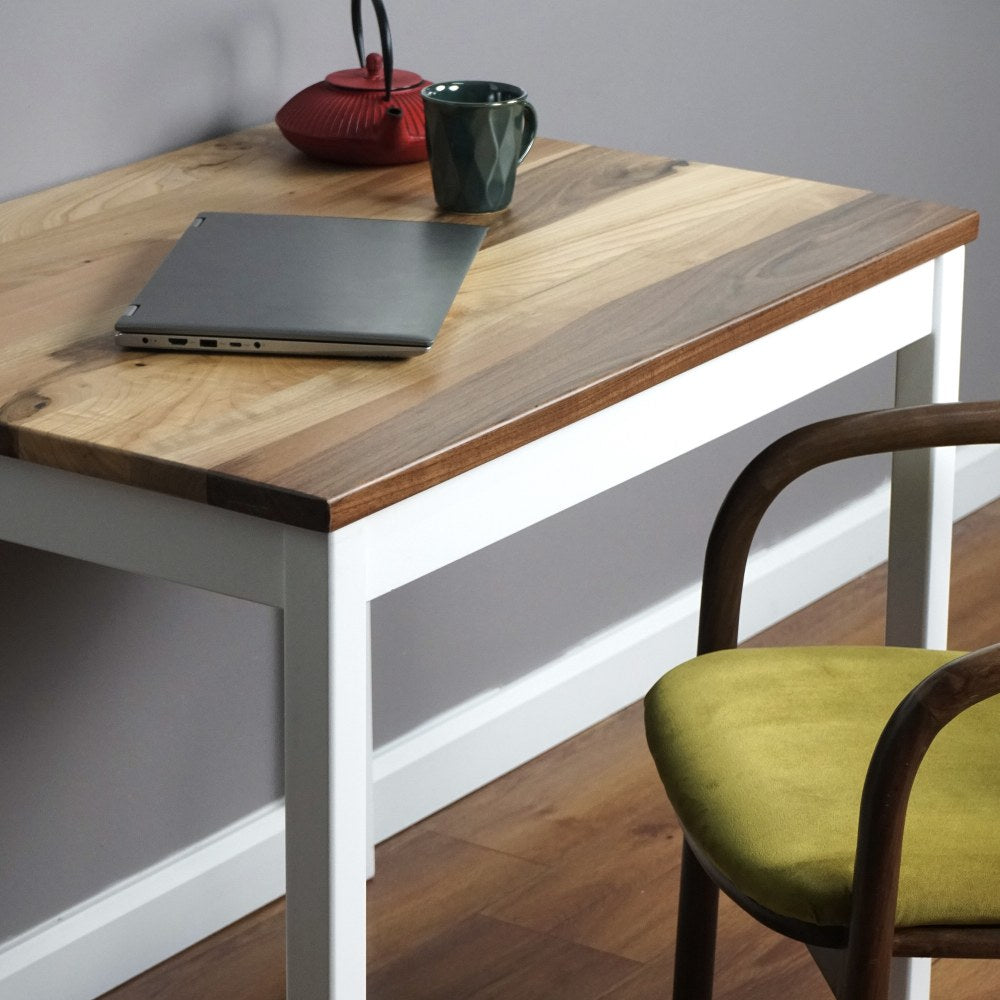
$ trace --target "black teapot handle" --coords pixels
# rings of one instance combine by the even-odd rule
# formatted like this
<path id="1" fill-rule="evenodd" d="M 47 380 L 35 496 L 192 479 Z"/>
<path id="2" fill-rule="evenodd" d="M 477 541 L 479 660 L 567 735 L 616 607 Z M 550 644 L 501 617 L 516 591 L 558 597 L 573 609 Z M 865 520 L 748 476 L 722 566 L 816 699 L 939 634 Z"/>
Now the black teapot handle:
<path id="1" fill-rule="evenodd" d="M 387 101 L 391 100 L 393 65 L 393 57 L 391 36 L 386 9 L 382 0 L 372 0 L 378 25 L 381 44 L 384 76 L 385 80 L 385 96 Z M 356 47 L 361 67 L 365 66 L 366 60 L 361 11 L 361 0 L 352 0 L 351 9 L 352 25 Z"/>

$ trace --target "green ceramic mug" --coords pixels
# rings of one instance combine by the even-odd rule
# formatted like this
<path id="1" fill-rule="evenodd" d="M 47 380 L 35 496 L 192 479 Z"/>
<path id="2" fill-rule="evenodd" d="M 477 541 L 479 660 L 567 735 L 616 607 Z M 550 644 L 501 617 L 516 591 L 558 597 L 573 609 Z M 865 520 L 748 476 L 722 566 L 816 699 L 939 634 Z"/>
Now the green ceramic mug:
<path id="1" fill-rule="evenodd" d="M 536 113 L 522 89 L 505 83 L 469 80 L 438 83 L 425 87 L 422 92 L 426 121 L 426 138 L 435 197 L 441 208 L 453 212 L 480 213 L 501 211 L 511 203 L 517 167 L 530 150 L 537 131 Z"/>

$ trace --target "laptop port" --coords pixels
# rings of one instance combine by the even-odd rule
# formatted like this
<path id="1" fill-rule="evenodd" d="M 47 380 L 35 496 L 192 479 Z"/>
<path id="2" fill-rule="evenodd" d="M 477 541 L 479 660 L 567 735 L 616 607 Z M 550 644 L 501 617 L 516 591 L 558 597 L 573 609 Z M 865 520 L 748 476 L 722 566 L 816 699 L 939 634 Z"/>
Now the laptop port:
<path id="1" fill-rule="evenodd" d="M 189 339 L 185 338 L 168 337 L 169 344 L 177 346 L 183 346 L 187 345 Z"/>
<path id="2" fill-rule="evenodd" d="M 210 339 L 202 338 L 199 342 L 199 346 L 207 348 L 214 348 L 218 346 L 218 342 L 214 339 Z"/>

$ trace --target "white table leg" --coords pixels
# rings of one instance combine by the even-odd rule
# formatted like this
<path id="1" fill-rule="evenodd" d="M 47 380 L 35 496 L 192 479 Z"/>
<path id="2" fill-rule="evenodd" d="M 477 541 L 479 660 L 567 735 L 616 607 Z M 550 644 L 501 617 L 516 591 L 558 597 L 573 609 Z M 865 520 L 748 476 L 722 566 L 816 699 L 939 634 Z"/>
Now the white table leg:
<path id="1" fill-rule="evenodd" d="M 888 1000 L 921 1000 L 930 996 L 931 966 L 931 959 L 909 959 L 897 958 L 892 960 Z M 830 988 L 832 994 L 836 996 L 842 985 L 846 954 L 843 950 L 806 946 Z"/>
<path id="2" fill-rule="evenodd" d="M 930 996 L 931 980 L 931 959 L 927 958 L 914 959 L 894 958 L 892 962 L 891 976 L 887 1000 L 924 1000 Z"/>
<path id="3" fill-rule="evenodd" d="M 370 654 L 370 631 L 367 658 L 366 683 L 367 698 L 366 721 L 366 750 L 367 756 L 365 777 L 366 787 L 366 834 L 367 856 L 367 878 L 372 879 L 375 874 L 375 812 L 374 789 L 374 760 L 371 659 Z M 370 618 L 365 625 L 370 628 Z"/>
<path id="4" fill-rule="evenodd" d="M 367 788 L 370 742 L 368 716 L 369 632 L 362 535 L 349 527 L 329 535 L 292 528 L 286 531 L 284 624 L 287 937 L 287 1000 L 363 1000 L 366 990 L 366 914 L 365 887 L 369 856 Z"/>
<path id="5" fill-rule="evenodd" d="M 949 592 L 953 522 L 955 457 L 954 449 L 900 453 L 893 457 L 886 634 L 887 644 L 947 649 Z M 964 249 L 951 252 L 935 262 L 934 310 L 931 334 L 897 353 L 896 406 L 956 400 L 959 391 Z M 930 994 L 931 959 L 894 959 L 889 1000 L 926 1000 Z"/>
<path id="6" fill-rule="evenodd" d="M 955 464 L 954 449 L 941 449 L 925 452 L 907 452 L 893 456 L 889 556 L 889 587 L 886 620 L 886 643 L 947 649 L 947 630 Z M 931 334 L 897 353 L 896 406 L 957 400 L 959 388 L 964 252 L 958 249 L 935 261 L 935 292 Z"/>

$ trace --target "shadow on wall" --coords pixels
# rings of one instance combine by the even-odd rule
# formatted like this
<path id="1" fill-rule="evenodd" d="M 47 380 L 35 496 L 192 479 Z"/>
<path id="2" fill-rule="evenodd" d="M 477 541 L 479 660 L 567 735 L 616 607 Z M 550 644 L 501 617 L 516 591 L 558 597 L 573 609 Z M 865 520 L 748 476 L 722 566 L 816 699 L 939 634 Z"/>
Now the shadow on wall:
<path id="1" fill-rule="evenodd" d="M 146 32 L 142 51 L 133 51 L 129 58 L 131 78 L 135 81 L 129 116 L 141 133 L 133 138 L 148 148 L 167 149 L 230 132 L 272 118 L 277 108 L 274 95 L 281 90 L 283 60 L 289 44 L 285 25 L 272 4 L 239 5 L 220 12 L 206 25 L 205 7 L 175 13 L 163 33 Z M 110 109 L 117 106 L 116 95 L 108 92 L 101 104 Z"/>
<path id="2" fill-rule="evenodd" d="M 457 705 L 524 676 L 599 633 L 698 581 L 707 538 L 716 510 L 736 474 L 757 451 L 788 429 L 845 411 L 843 396 L 849 392 L 862 401 L 857 410 L 891 405 L 894 365 L 889 358 L 693 452 L 378 599 L 372 607 L 372 655 L 375 743 L 379 747 Z M 775 505 L 757 535 L 757 546 L 767 546 L 878 486 L 889 472 L 881 458 L 856 461 L 849 477 L 836 465 L 811 473 Z M 669 426 L 655 432 L 670 435 Z"/>
<path id="3" fill-rule="evenodd" d="M 282 102 L 301 85 L 296 63 L 315 62 L 318 77 L 321 59 L 318 41 L 306 29 L 313 0 L 284 5 L 278 0 L 241 4 L 233 0 L 180 0 L 150 5 L 124 4 L 109 0 L 74 6 L 42 0 L 35 4 L 0 4 L 0 82 L 4 90 L 4 134 L 17 136 L 0 157 L 0 201 L 271 119 Z"/>
<path id="4" fill-rule="evenodd" d="M 4 905 L 0 909 L 0 942 L 176 852 L 282 796 L 280 613 L 275 609 L 4 543 L 0 545 L 0 606 L 5 610 L 0 637 L 0 797 L 4 807 L 0 831 Z"/>

